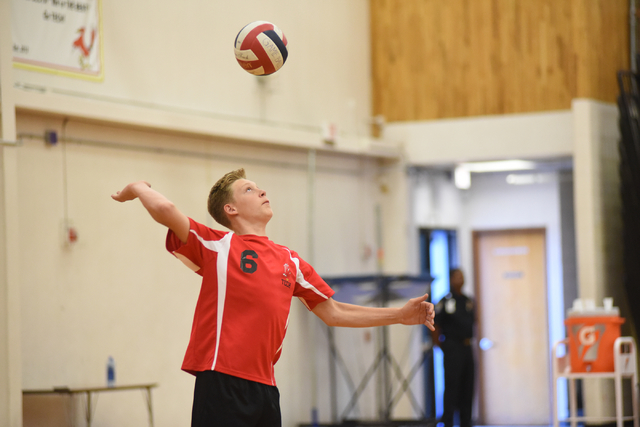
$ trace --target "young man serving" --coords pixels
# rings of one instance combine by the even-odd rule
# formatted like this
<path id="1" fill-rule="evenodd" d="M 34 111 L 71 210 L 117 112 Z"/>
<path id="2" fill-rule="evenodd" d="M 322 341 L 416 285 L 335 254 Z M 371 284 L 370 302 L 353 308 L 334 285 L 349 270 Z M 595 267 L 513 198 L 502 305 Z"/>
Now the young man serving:
<path id="1" fill-rule="evenodd" d="M 432 330 L 435 312 L 433 304 L 426 302 L 427 295 L 409 300 L 402 308 L 373 308 L 341 303 L 332 299 L 333 291 L 297 253 L 267 239 L 266 227 L 273 214 L 266 192 L 246 178 L 244 169 L 226 173 L 211 189 L 208 200 L 208 209 L 214 220 L 233 231 L 228 232 L 211 229 L 187 217 L 171 202 L 144 181 L 133 182 L 111 197 L 117 201 L 122 202 L 138 198 L 154 220 L 169 228 L 165 248 L 202 277 L 202 285 L 195 311 L 191 337 L 181 369 L 196 376 L 191 427 L 217 426 L 232 427 L 281 427 L 279 396 L 274 376 L 274 366 L 280 356 L 288 321 L 291 299 L 297 297 L 329 326 L 368 327 L 396 324 L 424 324 Z"/>

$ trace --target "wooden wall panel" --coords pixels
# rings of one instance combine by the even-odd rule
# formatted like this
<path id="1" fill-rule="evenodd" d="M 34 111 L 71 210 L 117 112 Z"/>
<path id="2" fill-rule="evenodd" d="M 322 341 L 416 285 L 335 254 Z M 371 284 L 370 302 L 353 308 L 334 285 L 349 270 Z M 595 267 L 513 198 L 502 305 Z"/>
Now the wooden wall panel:
<path id="1" fill-rule="evenodd" d="M 569 109 L 573 98 L 584 97 L 615 103 L 617 93 L 616 70 L 629 68 L 628 0 L 370 0 L 371 14 L 374 113 L 384 115 L 389 122 Z"/>

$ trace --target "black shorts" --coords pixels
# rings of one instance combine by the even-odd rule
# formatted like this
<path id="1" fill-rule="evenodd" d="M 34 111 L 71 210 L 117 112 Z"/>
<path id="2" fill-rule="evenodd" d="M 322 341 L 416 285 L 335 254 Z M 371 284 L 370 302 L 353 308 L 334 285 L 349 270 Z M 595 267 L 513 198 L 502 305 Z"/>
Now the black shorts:
<path id="1" fill-rule="evenodd" d="M 192 416 L 192 427 L 281 427 L 281 415 L 279 401 L 279 390 L 275 387 L 213 371 L 198 372 L 196 378 Z"/>

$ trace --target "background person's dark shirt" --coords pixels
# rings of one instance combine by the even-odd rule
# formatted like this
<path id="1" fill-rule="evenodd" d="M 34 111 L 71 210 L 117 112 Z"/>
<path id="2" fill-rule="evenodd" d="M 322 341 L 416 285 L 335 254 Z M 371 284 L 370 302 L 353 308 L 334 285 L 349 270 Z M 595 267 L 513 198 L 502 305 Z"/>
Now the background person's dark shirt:
<path id="1" fill-rule="evenodd" d="M 435 324 L 439 326 L 441 334 L 448 340 L 463 341 L 472 338 L 473 334 L 474 312 L 474 305 L 472 300 L 464 295 L 456 295 L 451 293 L 441 299 L 436 306 Z"/>

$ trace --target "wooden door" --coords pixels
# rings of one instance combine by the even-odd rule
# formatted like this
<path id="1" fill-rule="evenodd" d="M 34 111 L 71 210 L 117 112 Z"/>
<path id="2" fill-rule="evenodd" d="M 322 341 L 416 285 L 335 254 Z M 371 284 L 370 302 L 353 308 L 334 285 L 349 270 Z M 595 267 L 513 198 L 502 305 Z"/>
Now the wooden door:
<path id="1" fill-rule="evenodd" d="M 545 249 L 545 229 L 528 230 L 474 231 L 475 289 L 478 323 L 477 337 L 481 344 L 478 354 L 479 408 L 481 423 L 490 425 L 549 424 L 551 408 L 550 395 L 548 329 Z"/>

